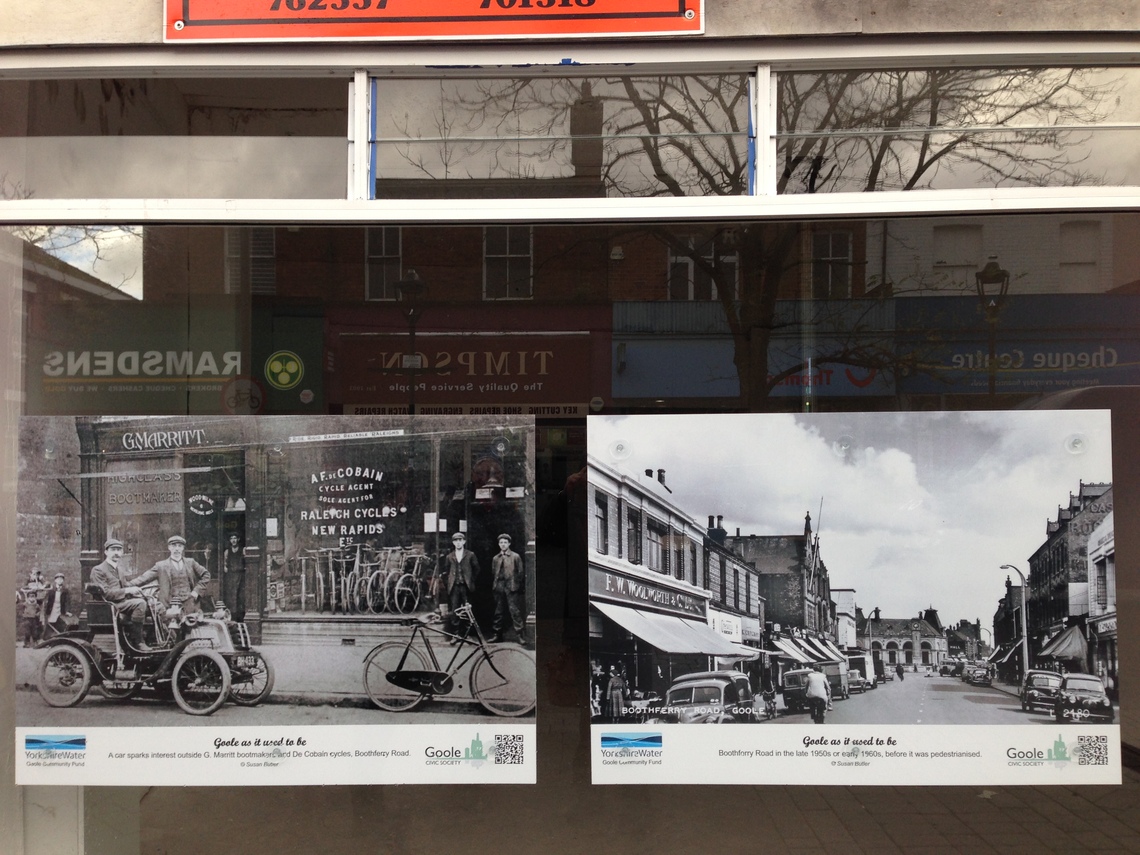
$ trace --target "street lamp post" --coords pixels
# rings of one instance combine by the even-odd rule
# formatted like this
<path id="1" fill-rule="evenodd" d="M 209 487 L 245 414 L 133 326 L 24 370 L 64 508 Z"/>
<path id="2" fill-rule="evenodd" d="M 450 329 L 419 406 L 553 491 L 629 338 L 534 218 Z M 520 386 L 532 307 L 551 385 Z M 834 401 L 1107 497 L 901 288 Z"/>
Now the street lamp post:
<path id="1" fill-rule="evenodd" d="M 1009 271 L 1001 267 L 995 256 L 991 256 L 984 267 L 975 273 L 976 288 L 978 296 L 981 301 L 988 329 L 988 392 L 991 397 L 996 393 L 997 357 L 996 352 L 997 328 L 998 317 L 1008 291 L 1010 279 Z"/>
<path id="2" fill-rule="evenodd" d="M 1016 567 L 1012 565 L 1006 564 L 1001 566 L 1000 569 L 1011 570 L 1017 574 L 1021 582 L 1022 603 L 1021 610 L 1022 659 L 1023 668 L 1022 673 L 1023 680 L 1029 669 L 1028 664 L 1028 643 L 1026 614 L 1027 608 L 1027 583 L 1024 574 Z"/>

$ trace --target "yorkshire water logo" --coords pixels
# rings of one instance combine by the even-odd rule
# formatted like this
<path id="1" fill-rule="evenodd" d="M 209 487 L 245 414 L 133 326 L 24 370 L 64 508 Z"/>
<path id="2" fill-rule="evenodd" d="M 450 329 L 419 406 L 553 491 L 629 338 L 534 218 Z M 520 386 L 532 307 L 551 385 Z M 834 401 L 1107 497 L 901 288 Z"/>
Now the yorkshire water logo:
<path id="1" fill-rule="evenodd" d="M 85 751 L 87 747 L 86 737 L 81 735 L 27 735 L 25 739 L 25 751 L 50 752 L 75 751 Z"/>
<path id="2" fill-rule="evenodd" d="M 601 733 L 601 747 L 603 751 L 610 750 L 621 750 L 648 749 L 660 751 L 663 746 L 662 733 Z"/>
<path id="3" fill-rule="evenodd" d="M 601 764 L 623 766 L 629 765 L 646 766 L 662 765 L 663 741 L 661 732 L 642 733 L 626 732 L 601 733 L 600 749 L 602 757 Z"/>

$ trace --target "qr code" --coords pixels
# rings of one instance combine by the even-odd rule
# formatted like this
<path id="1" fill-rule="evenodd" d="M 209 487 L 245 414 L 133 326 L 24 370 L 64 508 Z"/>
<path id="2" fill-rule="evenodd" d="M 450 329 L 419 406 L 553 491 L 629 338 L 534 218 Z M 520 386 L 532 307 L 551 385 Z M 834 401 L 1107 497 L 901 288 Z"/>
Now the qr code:
<path id="1" fill-rule="evenodd" d="M 522 734 L 515 735 L 497 735 L 494 753 L 494 764 L 520 765 L 524 764 L 524 738 Z"/>
<path id="2" fill-rule="evenodd" d="M 1078 765 L 1105 766 L 1109 765 L 1108 752 L 1108 743 L 1107 736 L 1078 736 Z"/>

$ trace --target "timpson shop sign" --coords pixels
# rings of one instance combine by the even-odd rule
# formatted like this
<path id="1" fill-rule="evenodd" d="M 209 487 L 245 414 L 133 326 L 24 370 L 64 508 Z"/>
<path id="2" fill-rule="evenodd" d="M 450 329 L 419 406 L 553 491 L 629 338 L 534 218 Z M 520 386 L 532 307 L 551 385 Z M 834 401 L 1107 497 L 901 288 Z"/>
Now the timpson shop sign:
<path id="1" fill-rule="evenodd" d="M 704 30 L 704 0 L 165 0 L 165 41 L 251 41 L 453 39 L 523 38 L 547 36 L 560 38 L 575 37 L 702 34 Z"/>
<path id="2" fill-rule="evenodd" d="M 591 396 L 591 353 L 589 336 L 569 334 L 475 336 L 429 333 L 418 335 L 416 354 L 407 351 L 407 334 L 342 334 L 337 352 L 329 358 L 333 368 L 330 395 L 344 406 L 345 414 L 378 415 L 405 413 L 413 394 L 419 414 L 558 415 L 585 415 Z"/>

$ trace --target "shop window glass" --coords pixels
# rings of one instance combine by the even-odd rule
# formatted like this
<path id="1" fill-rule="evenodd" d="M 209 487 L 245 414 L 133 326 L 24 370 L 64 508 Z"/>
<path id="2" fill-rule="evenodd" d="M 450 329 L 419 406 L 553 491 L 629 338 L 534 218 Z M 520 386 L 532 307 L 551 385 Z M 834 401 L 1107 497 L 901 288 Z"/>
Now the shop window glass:
<path id="1" fill-rule="evenodd" d="M 718 299 L 720 294 L 726 291 L 733 296 L 737 294 L 739 260 L 736 251 L 724 246 L 725 236 L 717 234 L 713 239 L 704 241 L 691 237 L 682 242 L 682 247 L 670 246 L 668 264 L 668 296 L 670 300 L 708 301 Z"/>
<path id="2" fill-rule="evenodd" d="M 526 226 L 492 226 L 484 229 L 485 250 L 484 255 L 484 295 L 487 300 L 526 299 L 533 296 L 532 259 L 532 230 Z"/>
<path id="3" fill-rule="evenodd" d="M 224 233 L 226 258 L 225 273 L 225 293 L 230 294 L 248 293 L 263 296 L 273 296 L 276 292 L 276 250 L 275 229 L 270 227 L 254 227 L 250 228 L 227 228 Z"/>
<path id="4" fill-rule="evenodd" d="M 401 244 L 401 229 L 397 227 L 376 227 L 367 229 L 367 267 L 366 300 L 397 300 L 397 283 L 403 278 Z"/>
<path id="5" fill-rule="evenodd" d="M 1140 109 L 1134 94 L 1140 86 L 1140 70 L 1133 68 L 1038 68 L 955 68 L 860 71 L 792 72 L 779 75 L 777 131 L 778 149 L 777 186 L 780 193 L 805 193 L 1030 186 L 1127 185 L 1140 183 L 1140 165 L 1118 156 L 1119 151 L 1136 147 Z"/>
<path id="6" fill-rule="evenodd" d="M 749 193 L 751 169 L 749 146 L 751 79 L 745 74 L 654 76 L 616 75 L 587 78 L 551 78 L 415 80 L 375 79 L 375 100 L 386 108 L 376 114 L 373 136 L 376 198 L 441 198 L 590 197 L 741 195 Z"/>
<path id="7" fill-rule="evenodd" d="M 815 300 L 843 299 L 851 296 L 852 266 L 852 235 L 850 231 L 842 230 L 830 231 L 815 231 L 811 236 L 812 244 L 812 295 Z"/>
<path id="8" fill-rule="evenodd" d="M 974 287 L 974 274 L 982 267 L 984 259 L 982 226 L 978 223 L 938 225 L 932 230 L 933 244 L 933 265 L 935 275 L 940 274 L 950 288 L 960 290 L 967 290 Z"/>
<path id="9" fill-rule="evenodd" d="M 1102 252 L 1100 244 L 1100 222 L 1082 220 L 1062 223 L 1060 227 L 1060 273 L 1059 278 L 1062 291 L 1068 293 L 1091 293 L 1100 289 L 1098 259 Z"/>
<path id="10" fill-rule="evenodd" d="M 0 81 L 0 114 L 6 117 L 0 129 L 0 198 L 342 198 L 346 197 L 348 79 L 228 79 L 204 78 L 90 79 Z"/>

